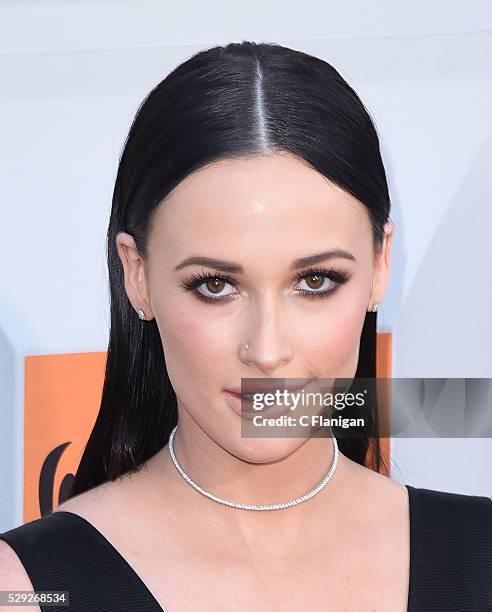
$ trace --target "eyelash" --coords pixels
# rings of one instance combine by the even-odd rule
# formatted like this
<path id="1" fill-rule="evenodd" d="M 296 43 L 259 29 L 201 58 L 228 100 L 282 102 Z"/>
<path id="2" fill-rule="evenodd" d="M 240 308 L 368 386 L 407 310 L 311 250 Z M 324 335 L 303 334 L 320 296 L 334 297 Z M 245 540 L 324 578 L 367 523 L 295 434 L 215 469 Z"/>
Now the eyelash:
<path id="1" fill-rule="evenodd" d="M 330 289 L 322 291 L 318 291 L 298 290 L 298 293 L 310 299 L 321 299 L 329 297 L 339 286 L 346 283 L 350 278 L 349 274 L 341 270 L 337 270 L 332 268 L 327 269 L 319 268 L 311 268 L 295 275 L 296 283 L 300 281 L 315 275 L 326 278 L 336 283 L 334 287 Z M 223 281 L 235 287 L 239 284 L 237 279 L 225 273 L 220 272 L 212 273 L 202 273 L 194 273 L 189 279 L 180 284 L 180 287 L 187 291 L 195 292 L 198 298 L 208 303 L 217 302 L 228 301 L 233 298 L 233 294 L 217 297 L 208 297 L 197 291 L 198 287 L 210 280 L 218 280 Z"/>

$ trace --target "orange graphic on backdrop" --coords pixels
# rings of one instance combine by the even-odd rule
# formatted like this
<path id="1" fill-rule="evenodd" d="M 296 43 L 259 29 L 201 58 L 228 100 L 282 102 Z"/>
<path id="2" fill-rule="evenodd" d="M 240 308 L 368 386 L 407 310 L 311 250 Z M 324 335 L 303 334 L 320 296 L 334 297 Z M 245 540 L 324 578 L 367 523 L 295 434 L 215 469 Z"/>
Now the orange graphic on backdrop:
<path id="1" fill-rule="evenodd" d="M 84 448 L 98 413 L 103 386 L 106 351 L 100 352 L 35 356 L 25 357 L 24 461 L 24 523 L 38 518 L 47 510 L 53 509 L 60 503 L 59 496 L 63 481 L 68 485 L 79 464 Z"/>
<path id="2" fill-rule="evenodd" d="M 376 378 L 391 378 L 392 374 L 392 334 L 388 332 L 379 332 L 377 335 L 377 345 L 376 374 Z M 388 385 L 380 385 L 381 396 L 378 395 L 378 413 L 380 410 L 380 429 L 387 432 L 391 431 L 391 403 L 390 390 Z M 391 438 L 387 437 L 380 437 L 380 444 L 381 452 L 384 456 L 389 469 L 390 464 L 391 444 Z M 368 454 L 366 461 L 369 463 L 373 457 L 370 448 Z M 386 470 L 382 467 L 381 472 L 385 475 L 390 476 L 390 469 Z"/>

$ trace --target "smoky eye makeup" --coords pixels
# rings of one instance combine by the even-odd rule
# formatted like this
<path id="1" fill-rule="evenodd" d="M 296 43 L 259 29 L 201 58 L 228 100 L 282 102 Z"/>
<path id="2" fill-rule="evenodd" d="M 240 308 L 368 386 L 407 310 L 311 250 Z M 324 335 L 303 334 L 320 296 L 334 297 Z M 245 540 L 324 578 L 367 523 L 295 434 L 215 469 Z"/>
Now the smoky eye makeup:
<path id="1" fill-rule="evenodd" d="M 238 294 L 239 281 L 232 275 L 218 271 L 200 271 L 192 274 L 179 285 L 183 290 L 191 293 L 201 300 L 207 303 L 230 301 Z M 350 280 L 351 275 L 344 270 L 332 267 L 327 268 L 321 267 L 313 267 L 296 274 L 294 278 L 295 284 L 306 282 L 308 288 L 296 289 L 295 292 L 308 299 L 322 299 L 330 297 L 338 288 Z M 225 294 L 221 293 L 228 284 L 236 290 Z M 204 286 L 208 294 L 201 291 Z M 309 283 L 314 281 L 314 289 Z M 322 287 L 320 291 L 318 284 Z"/>

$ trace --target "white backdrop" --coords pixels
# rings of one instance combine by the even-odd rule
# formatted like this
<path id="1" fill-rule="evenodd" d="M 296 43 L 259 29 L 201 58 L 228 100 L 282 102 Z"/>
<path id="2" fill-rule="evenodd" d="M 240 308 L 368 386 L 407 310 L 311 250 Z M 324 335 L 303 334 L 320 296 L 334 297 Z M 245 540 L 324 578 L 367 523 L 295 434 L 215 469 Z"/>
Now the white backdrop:
<path id="1" fill-rule="evenodd" d="M 394 334 L 394 377 L 492 377 L 492 300 L 491 265 L 492 190 L 489 171 L 492 164 L 492 9 L 489 2 L 389 2 L 285 2 L 214 3 L 185 2 L 111 1 L 4 2 L 0 0 L 0 221 L 2 245 L 0 299 L 0 490 L 5 493 L 0 508 L 0 531 L 20 523 L 22 512 L 22 415 L 12 409 L 23 391 L 16 365 L 16 355 L 106 350 L 109 315 L 104 244 L 119 153 L 136 109 L 145 95 L 174 67 L 199 49 L 244 39 L 275 42 L 312 53 L 332 63 L 358 92 L 378 125 L 393 205 L 391 215 L 396 224 L 392 279 L 379 315 L 379 328 Z M 492 439 L 397 439 L 393 441 L 392 477 L 407 484 L 470 494 L 492 495 Z"/>

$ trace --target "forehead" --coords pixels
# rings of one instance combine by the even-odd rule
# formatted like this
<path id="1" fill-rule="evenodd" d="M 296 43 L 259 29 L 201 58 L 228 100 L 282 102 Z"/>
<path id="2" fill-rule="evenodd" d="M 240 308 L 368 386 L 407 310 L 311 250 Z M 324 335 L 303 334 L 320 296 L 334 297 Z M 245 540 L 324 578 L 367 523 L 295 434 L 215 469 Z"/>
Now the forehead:
<path id="1" fill-rule="evenodd" d="M 157 211 L 151 232 L 149 248 L 151 252 L 174 253 L 176 257 L 197 254 L 222 256 L 243 251 L 282 247 L 284 251 L 301 254 L 332 247 L 365 248 L 372 243 L 371 225 L 366 209 L 359 201 L 302 161 L 290 154 L 278 153 L 272 155 L 217 161 L 185 178 L 167 197 Z"/>

